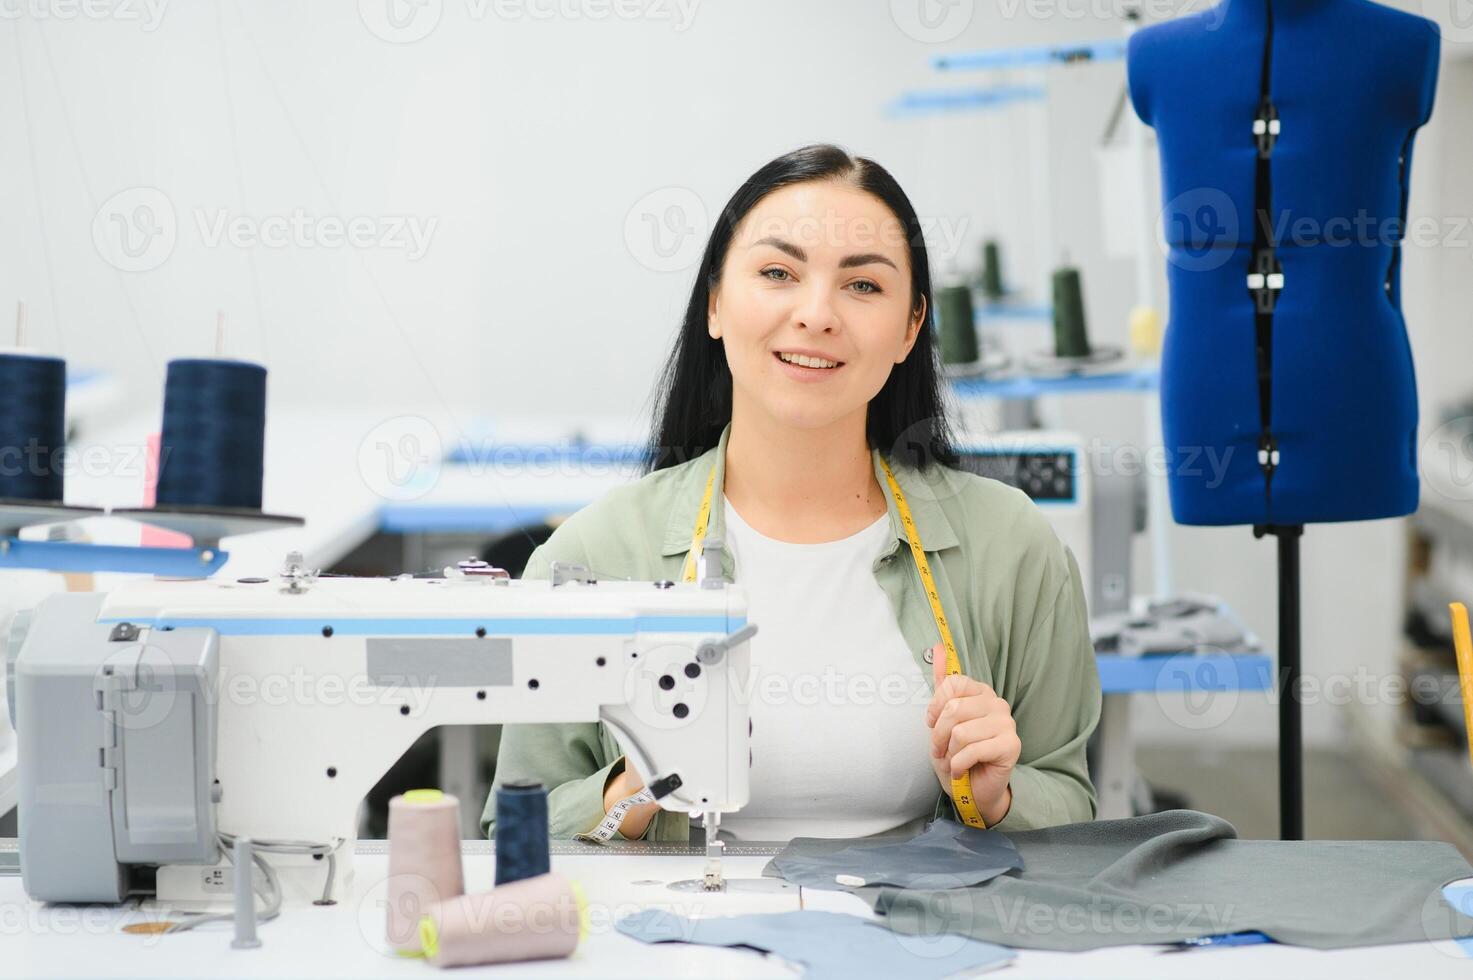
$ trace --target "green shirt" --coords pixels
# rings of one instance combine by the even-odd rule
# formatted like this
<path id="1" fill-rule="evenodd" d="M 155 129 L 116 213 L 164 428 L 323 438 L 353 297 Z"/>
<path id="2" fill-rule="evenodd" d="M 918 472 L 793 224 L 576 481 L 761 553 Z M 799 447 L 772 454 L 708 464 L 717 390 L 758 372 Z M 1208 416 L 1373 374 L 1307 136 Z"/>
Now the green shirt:
<path id="1" fill-rule="evenodd" d="M 966 675 L 992 686 L 1011 708 L 1022 748 L 1011 778 L 1012 804 L 997 830 L 1023 830 L 1093 819 L 1096 803 L 1086 764 L 1086 743 L 1100 716 L 1100 687 L 1079 571 L 1071 553 L 1060 543 L 1040 511 L 1025 494 L 1000 482 L 934 464 L 926 471 L 892 463 L 892 470 L 911 510 Z M 611 492 L 566 520 L 531 556 L 523 578 L 548 578 L 554 560 L 583 564 L 600 577 L 679 581 L 708 472 L 717 466 L 708 541 L 724 540 L 722 488 L 729 423 L 715 448 L 693 460 L 649 474 Z M 608 780 L 623 766 L 622 753 L 611 734 L 599 723 L 508 725 L 502 736 L 495 781 L 535 778 L 548 787 L 551 836 L 566 839 L 589 831 L 605 816 L 603 793 Z M 941 640 L 877 452 L 870 453 L 888 508 L 894 540 L 872 566 L 876 580 L 888 597 L 902 634 L 930 684 L 929 649 Z M 690 835 L 687 813 L 660 810 L 644 833 L 645 839 L 686 841 Z M 494 836 L 494 787 L 480 821 L 487 836 Z M 936 816 L 957 819 L 949 799 L 937 785 Z M 727 579 L 741 581 L 728 550 L 722 562 Z"/>

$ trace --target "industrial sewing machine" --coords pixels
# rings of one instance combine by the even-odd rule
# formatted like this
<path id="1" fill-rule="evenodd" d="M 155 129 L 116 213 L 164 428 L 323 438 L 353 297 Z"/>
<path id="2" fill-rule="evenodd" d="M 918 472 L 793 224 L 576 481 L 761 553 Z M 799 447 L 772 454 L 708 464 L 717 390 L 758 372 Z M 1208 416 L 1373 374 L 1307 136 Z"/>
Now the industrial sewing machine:
<path id="1" fill-rule="evenodd" d="M 271 856 L 286 903 L 333 902 L 348 893 L 359 805 L 366 793 L 422 732 L 441 724 L 604 722 L 666 809 L 701 813 L 707 830 L 707 887 L 721 887 L 718 816 L 747 804 L 749 767 L 748 656 L 745 594 L 720 578 L 719 544 L 708 543 L 697 583 L 599 581 L 579 566 L 554 565 L 551 581 L 511 581 L 504 571 L 468 561 L 439 578 L 318 578 L 294 555 L 275 578 L 143 582 L 103 594 L 57 594 L 11 625 L 7 687 L 20 745 L 20 841 L 25 890 L 35 900 L 115 903 L 137 893 L 185 909 L 229 904 L 232 884 L 226 844 L 246 835 Z"/>

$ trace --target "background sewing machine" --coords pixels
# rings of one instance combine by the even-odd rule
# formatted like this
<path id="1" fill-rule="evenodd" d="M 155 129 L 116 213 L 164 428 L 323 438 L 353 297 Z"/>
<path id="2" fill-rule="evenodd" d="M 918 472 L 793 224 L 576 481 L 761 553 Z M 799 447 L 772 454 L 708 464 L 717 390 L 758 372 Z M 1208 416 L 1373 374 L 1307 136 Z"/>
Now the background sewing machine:
<path id="1" fill-rule="evenodd" d="M 419 735 L 440 724 L 604 721 L 666 808 L 716 815 L 743 807 L 748 795 L 747 625 L 745 593 L 711 575 L 720 554 L 709 546 L 697 584 L 597 581 L 578 566 L 555 568 L 553 581 L 520 582 L 480 563 L 466 563 L 441 578 L 319 578 L 292 561 L 274 578 L 146 582 L 105 593 L 52 595 L 11 630 L 7 687 L 20 744 L 20 834 L 25 888 L 34 900 L 112 903 L 141 892 L 182 908 L 229 903 L 233 879 L 221 845 L 246 834 L 271 856 L 287 902 L 332 901 L 349 889 L 359 806 L 368 790 Z"/>

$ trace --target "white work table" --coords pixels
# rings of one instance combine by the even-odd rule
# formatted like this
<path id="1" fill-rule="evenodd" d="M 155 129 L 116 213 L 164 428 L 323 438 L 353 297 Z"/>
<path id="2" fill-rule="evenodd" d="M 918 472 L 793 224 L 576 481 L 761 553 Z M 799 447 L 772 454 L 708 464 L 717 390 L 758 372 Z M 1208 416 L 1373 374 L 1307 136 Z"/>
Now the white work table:
<path id="1" fill-rule="evenodd" d="M 333 907 L 291 907 L 258 930 L 263 946 L 254 950 L 231 950 L 228 923 L 164 937 L 121 933 L 124 924 L 157 918 L 147 909 L 40 905 L 26 899 L 18 876 L 0 877 L 0 971 L 7 977 L 199 977 L 432 977 L 439 972 L 422 961 L 394 956 L 384 951 L 384 879 L 387 865 L 379 842 L 364 842 L 357 858 L 352 900 Z M 772 894 L 705 894 L 672 891 L 666 883 L 699 875 L 704 860 L 698 856 L 609 855 L 553 854 L 552 869 L 581 881 L 589 902 L 591 932 L 571 959 L 459 969 L 455 977 L 791 977 L 797 974 L 779 960 L 750 951 L 669 943 L 649 946 L 615 932 L 612 921 L 641 908 L 657 906 L 694 917 L 814 908 L 870 915 L 862 901 L 844 893 L 804 889 Z M 1017 960 L 990 975 L 1008 978 L 1058 978 L 1257 977 L 1335 978 L 1413 976 L 1420 980 L 1471 975 L 1473 964 L 1456 943 L 1442 942 L 1323 951 L 1276 945 L 1207 949 L 1172 954 L 1150 946 L 1119 947 L 1078 954 L 1020 951 Z M 465 859 L 466 886 L 473 892 L 492 886 L 495 857 L 470 852 Z M 768 858 L 732 854 L 725 863 L 728 878 L 758 877 Z M 895 938 L 914 949 L 945 948 L 955 938 L 942 936 L 929 939 Z M 487 842 L 470 842 L 468 849 L 485 851 Z"/>

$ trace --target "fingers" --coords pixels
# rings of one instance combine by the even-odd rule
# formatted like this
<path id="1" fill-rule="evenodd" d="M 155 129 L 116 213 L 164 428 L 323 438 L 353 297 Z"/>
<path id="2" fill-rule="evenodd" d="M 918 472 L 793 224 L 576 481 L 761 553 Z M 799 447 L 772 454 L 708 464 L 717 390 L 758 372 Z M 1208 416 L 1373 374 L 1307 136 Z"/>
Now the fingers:
<path id="1" fill-rule="evenodd" d="M 993 733 L 990 725 L 1012 724 L 1008 704 L 988 689 L 985 694 L 953 699 L 945 704 L 932 727 L 932 755 L 938 758 L 953 752 L 972 738 L 964 737 L 969 732 L 975 732 L 974 737 L 984 737 Z"/>
<path id="2" fill-rule="evenodd" d="M 938 685 L 927 707 L 927 727 L 934 726 L 948 704 L 954 700 L 975 697 L 996 696 L 995 691 L 988 685 L 962 675 L 951 675 L 943 679 Z"/>
<path id="3" fill-rule="evenodd" d="M 1004 713 L 993 712 L 980 717 L 958 723 L 951 731 L 949 739 L 941 753 L 948 757 L 952 756 L 970 744 L 1015 731 L 1015 727 L 1011 717 Z"/>
<path id="4" fill-rule="evenodd" d="M 955 778 L 981 764 L 987 764 L 1011 767 L 1016 764 L 1021 752 L 1021 743 L 1015 732 L 1011 730 L 977 742 L 973 742 L 963 747 L 951 757 L 950 763 L 951 775 Z"/>

